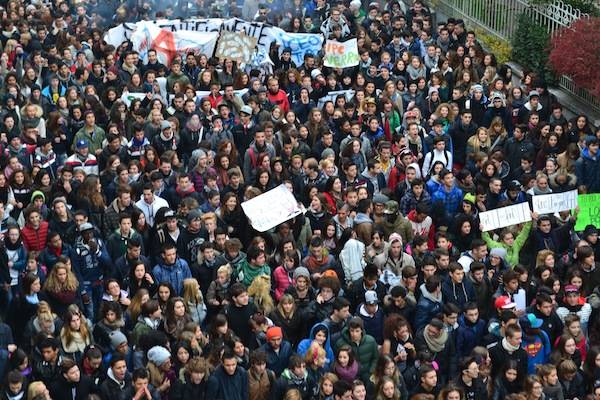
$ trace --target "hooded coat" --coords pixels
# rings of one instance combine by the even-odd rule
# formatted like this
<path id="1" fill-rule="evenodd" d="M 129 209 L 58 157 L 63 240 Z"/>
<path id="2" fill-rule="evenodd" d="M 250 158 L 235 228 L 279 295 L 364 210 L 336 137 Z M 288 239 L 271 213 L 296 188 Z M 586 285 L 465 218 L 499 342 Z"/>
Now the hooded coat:
<path id="1" fill-rule="evenodd" d="M 323 328 L 327 331 L 327 338 L 325 343 L 324 348 L 326 352 L 326 361 L 325 366 L 326 368 L 335 360 L 333 351 L 331 345 L 331 336 L 329 331 L 329 327 L 325 323 L 319 322 L 312 327 L 308 338 L 301 340 L 297 348 L 296 353 L 303 357 L 304 357 L 314 339 L 318 329 Z"/>
<path id="2" fill-rule="evenodd" d="M 423 283 L 420 288 L 421 294 L 417 303 L 414 328 L 418 331 L 423 328 L 427 323 L 429 321 L 438 314 L 442 312 L 442 293 L 434 294 L 427 291 Z"/>
<path id="3" fill-rule="evenodd" d="M 342 331 L 341 336 L 336 343 L 336 350 L 345 345 L 350 346 L 359 364 L 359 377 L 364 382 L 369 382 L 370 375 L 374 370 L 379 354 L 377 343 L 373 337 L 365 332 L 364 329 L 359 343 L 353 342 L 350 337 L 349 328 L 345 327 Z"/>

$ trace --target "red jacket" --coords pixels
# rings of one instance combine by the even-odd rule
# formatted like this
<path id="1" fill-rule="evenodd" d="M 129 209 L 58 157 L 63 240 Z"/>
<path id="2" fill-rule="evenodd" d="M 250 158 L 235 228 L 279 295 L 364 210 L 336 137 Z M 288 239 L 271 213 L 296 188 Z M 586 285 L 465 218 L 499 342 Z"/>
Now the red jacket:
<path id="1" fill-rule="evenodd" d="M 30 224 L 26 224 L 21 231 L 21 235 L 24 246 L 28 252 L 32 251 L 36 251 L 41 252 L 46 246 L 48 230 L 48 222 L 42 220 L 39 227 L 36 231 Z"/>
<path id="2" fill-rule="evenodd" d="M 280 89 L 276 94 L 272 94 L 269 90 L 268 94 L 268 98 L 269 102 L 280 107 L 284 116 L 289 110 L 289 103 L 287 95 L 284 91 Z"/>

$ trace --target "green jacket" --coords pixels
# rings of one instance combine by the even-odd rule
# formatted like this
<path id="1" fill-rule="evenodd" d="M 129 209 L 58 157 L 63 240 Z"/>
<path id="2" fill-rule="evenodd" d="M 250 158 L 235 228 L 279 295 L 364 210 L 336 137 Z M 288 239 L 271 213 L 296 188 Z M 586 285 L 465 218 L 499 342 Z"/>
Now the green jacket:
<path id="1" fill-rule="evenodd" d="M 248 288 L 252 282 L 257 276 L 261 275 L 265 275 L 270 276 L 271 272 L 269 265 L 265 265 L 256 267 L 250 265 L 250 264 L 245 258 L 240 264 L 237 273 L 238 281 L 242 282 Z"/>
<path id="2" fill-rule="evenodd" d="M 374 338 L 363 330 L 362 338 L 359 344 L 351 341 L 348 327 L 343 328 L 343 329 L 340 337 L 335 344 L 335 350 L 337 350 L 344 345 L 347 345 L 351 347 L 356 358 L 359 364 L 359 371 L 360 379 L 364 382 L 368 382 L 371 374 L 374 371 L 379 354 L 377 344 Z"/>
<path id="3" fill-rule="evenodd" d="M 516 266 L 519 262 L 519 254 L 521 249 L 525 243 L 528 237 L 531 230 L 532 224 L 531 220 L 524 225 L 521 231 L 514 240 L 513 245 L 509 246 L 502 242 L 494 241 L 491 237 L 488 232 L 482 232 L 482 238 L 490 248 L 504 248 L 507 252 L 506 260 L 505 260 L 510 267 Z"/>
<path id="4" fill-rule="evenodd" d="M 181 73 L 177 75 L 172 72 L 167 78 L 167 88 L 168 92 L 172 92 L 173 91 L 173 87 L 176 82 L 180 82 L 181 86 L 182 84 L 182 89 L 186 87 L 186 86 L 190 84 L 190 80 L 187 75 L 185 75 L 182 71 Z"/>
<path id="5" fill-rule="evenodd" d="M 390 118 L 389 117 L 390 133 L 393 136 L 396 131 L 397 128 L 400 127 L 401 123 L 401 119 L 397 111 L 393 110 L 392 110 L 391 114 L 392 114 Z M 384 128 L 385 124 L 385 115 L 386 114 L 382 113 L 382 128 Z"/>
<path id="6" fill-rule="evenodd" d="M 105 131 L 101 128 L 99 126 L 95 125 L 92 133 L 88 133 L 85 126 L 80 129 L 76 134 L 73 143 L 73 149 L 75 152 L 77 142 L 81 140 L 87 140 L 89 147 L 89 152 L 94 155 L 97 150 L 103 150 L 103 142 L 106 136 Z"/>

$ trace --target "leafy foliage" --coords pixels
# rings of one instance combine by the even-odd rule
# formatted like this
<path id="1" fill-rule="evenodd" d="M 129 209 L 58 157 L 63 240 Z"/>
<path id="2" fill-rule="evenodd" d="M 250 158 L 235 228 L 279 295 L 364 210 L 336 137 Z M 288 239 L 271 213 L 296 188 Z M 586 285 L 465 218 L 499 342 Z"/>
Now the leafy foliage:
<path id="1" fill-rule="evenodd" d="M 571 27 L 562 29 L 552 40 L 549 60 L 555 71 L 558 73 L 570 76 L 576 84 L 588 90 L 595 96 L 600 96 L 600 70 L 597 65 L 600 65 L 600 31 L 598 27 L 600 23 L 600 18 L 597 17 L 593 18 L 586 18 L 580 19 L 574 22 Z"/>
<path id="2" fill-rule="evenodd" d="M 550 36 L 545 27 L 538 24 L 529 16 L 523 12 L 519 17 L 516 29 L 511 40 L 512 48 L 512 58 L 517 62 L 526 68 L 535 72 L 541 78 L 550 83 L 556 81 L 555 77 L 548 63 L 548 55 L 550 44 Z"/>
<path id="3" fill-rule="evenodd" d="M 488 33 L 482 29 L 478 28 L 475 28 L 475 32 L 478 39 L 486 49 L 495 54 L 496 57 L 499 64 L 503 64 L 511 60 L 512 49 L 509 42 L 501 39 L 494 35 Z"/>

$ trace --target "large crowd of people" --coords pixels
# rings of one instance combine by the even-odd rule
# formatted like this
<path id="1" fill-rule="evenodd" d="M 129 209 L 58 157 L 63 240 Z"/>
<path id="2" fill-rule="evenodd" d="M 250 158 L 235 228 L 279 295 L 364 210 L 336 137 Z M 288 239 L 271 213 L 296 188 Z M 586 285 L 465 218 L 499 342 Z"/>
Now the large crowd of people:
<path id="1" fill-rule="evenodd" d="M 600 279 L 598 229 L 593 224 L 576 231 L 579 209 L 543 215 L 532 212 L 529 222 L 489 231 L 479 221 L 479 213 L 531 201 L 534 196 L 576 190 L 582 195 L 600 192 L 600 132 L 583 114 L 570 119 L 542 79 L 530 70 L 519 80 L 484 47 L 462 19 L 434 17 L 425 1 L 298 0 L 238 1 L 32 1 L 1 1 L 0 115 L 0 400 L 485 400 L 600 400 Z M 174 54 L 169 66 L 161 62 L 165 50 L 150 48 L 143 58 L 128 40 L 116 48 L 102 39 L 108 28 L 125 22 L 194 17 L 237 17 L 281 27 L 291 33 L 317 33 L 340 42 L 357 38 L 359 65 L 343 69 L 323 67 L 323 52 L 305 53 L 301 65 L 294 63 L 291 49 L 271 45 L 271 65 L 245 65 L 203 54 Z M 255 230 L 240 205 L 282 184 L 291 192 L 304 212 L 264 232 Z M 156 79 L 166 78 L 166 97 Z"/>

